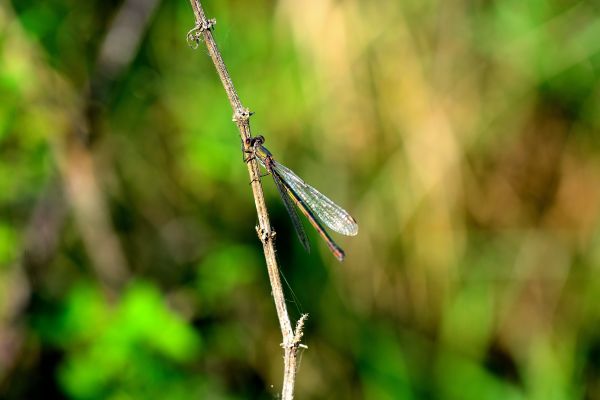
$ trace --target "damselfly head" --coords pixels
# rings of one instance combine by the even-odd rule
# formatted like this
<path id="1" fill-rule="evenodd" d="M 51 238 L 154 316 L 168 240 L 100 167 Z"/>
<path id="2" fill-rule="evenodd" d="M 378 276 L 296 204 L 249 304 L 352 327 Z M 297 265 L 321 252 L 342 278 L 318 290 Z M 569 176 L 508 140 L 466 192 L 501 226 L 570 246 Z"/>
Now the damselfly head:
<path id="1" fill-rule="evenodd" d="M 253 148 L 254 147 L 260 146 L 264 144 L 265 140 L 264 136 L 260 135 L 257 136 L 250 139 L 250 144 Z"/>

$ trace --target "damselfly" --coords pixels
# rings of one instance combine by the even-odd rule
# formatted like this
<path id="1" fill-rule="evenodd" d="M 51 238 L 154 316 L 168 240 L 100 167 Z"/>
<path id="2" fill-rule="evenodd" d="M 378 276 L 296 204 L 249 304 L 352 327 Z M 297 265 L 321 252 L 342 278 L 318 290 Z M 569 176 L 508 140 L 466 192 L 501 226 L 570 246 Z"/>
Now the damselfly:
<path id="1" fill-rule="evenodd" d="M 274 160 L 272 154 L 264 146 L 264 136 L 258 136 L 251 139 L 252 155 L 258 159 L 260 163 L 273 178 L 276 187 L 282 199 L 300 241 L 306 250 L 310 252 L 310 245 L 302 224 L 294 208 L 294 203 L 306 217 L 326 243 L 336 258 L 341 262 L 345 255 L 343 251 L 328 234 L 322 223 L 333 230 L 344 235 L 353 236 L 358 233 L 358 225 L 350 214 L 317 190 L 306 183 L 288 168 Z"/>

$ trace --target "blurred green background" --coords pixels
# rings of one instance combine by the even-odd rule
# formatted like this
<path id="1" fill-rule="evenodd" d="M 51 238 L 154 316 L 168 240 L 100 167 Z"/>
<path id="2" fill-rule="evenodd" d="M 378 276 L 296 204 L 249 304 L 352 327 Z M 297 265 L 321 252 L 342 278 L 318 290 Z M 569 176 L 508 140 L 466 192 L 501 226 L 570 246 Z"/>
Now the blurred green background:
<path id="1" fill-rule="evenodd" d="M 313 253 L 303 252 L 271 181 L 264 181 L 292 318 L 309 313 L 296 393 L 298 399 L 600 399 L 600 5 L 596 2 L 557 0 L 518 1 L 223 0 L 203 2 L 209 17 L 217 18 L 215 36 L 244 104 L 256 112 L 251 124 L 277 158 L 352 213 L 361 225 L 357 238 L 336 237 L 348 255 L 340 265 L 310 228 Z M 282 375 L 281 339 L 260 244 L 255 234 L 256 214 L 230 106 L 204 46 L 192 51 L 184 38 L 195 23 L 189 1 L 131 0 L 7 0 L 0 3 L 0 399 L 273 399 L 280 390 Z"/>

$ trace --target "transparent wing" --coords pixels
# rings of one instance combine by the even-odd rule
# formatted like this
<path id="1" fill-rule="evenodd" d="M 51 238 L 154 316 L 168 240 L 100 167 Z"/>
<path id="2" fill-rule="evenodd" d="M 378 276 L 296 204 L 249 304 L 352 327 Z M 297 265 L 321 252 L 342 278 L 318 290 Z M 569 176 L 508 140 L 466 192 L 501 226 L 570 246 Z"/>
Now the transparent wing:
<path id="1" fill-rule="evenodd" d="M 327 244 L 334 256 L 341 262 L 345 256 L 344 252 L 330 236 L 319 220 L 317 219 L 312 211 L 298 195 L 294 192 L 292 188 L 283 181 L 282 182 L 285 187 L 290 198 L 298 208 L 306 217 L 316 230 L 321 237 Z M 273 173 L 277 175 L 277 172 Z"/>
<path id="2" fill-rule="evenodd" d="M 327 197 L 311 186 L 307 184 L 292 171 L 280 163 L 273 161 L 273 168 L 281 177 L 289 187 L 293 190 L 324 224 L 333 230 L 344 235 L 353 236 L 358 233 L 358 226 L 356 222 L 349 213 L 336 204 Z"/>
<path id="3" fill-rule="evenodd" d="M 271 174 L 281 198 L 290 217 L 297 235 L 300 241 L 307 252 L 310 252 L 310 244 L 302 224 L 291 200 L 286 189 L 280 179 L 279 175 L 276 172 Z"/>

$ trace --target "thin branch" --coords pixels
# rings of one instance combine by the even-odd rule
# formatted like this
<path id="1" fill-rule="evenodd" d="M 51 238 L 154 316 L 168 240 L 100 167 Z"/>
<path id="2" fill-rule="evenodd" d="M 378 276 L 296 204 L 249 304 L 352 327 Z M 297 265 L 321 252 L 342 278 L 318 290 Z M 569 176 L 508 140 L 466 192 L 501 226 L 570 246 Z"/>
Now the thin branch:
<path id="1" fill-rule="evenodd" d="M 250 159 L 247 163 L 258 219 L 257 233 L 262 243 L 273 295 L 283 339 L 282 347 L 284 348 L 284 379 L 282 393 L 282 400 L 289 400 L 293 398 L 295 378 L 297 367 L 297 355 L 299 348 L 306 347 L 300 344 L 307 315 L 301 317 L 294 332 L 288 315 L 281 283 L 274 245 L 275 231 L 271 228 L 261 183 L 258 162 L 254 159 Z M 207 19 L 199 0 L 190 0 L 195 15 L 196 25 L 188 34 L 188 43 L 197 44 L 199 40 L 203 39 L 223 85 L 234 113 L 233 120 L 237 125 L 245 151 L 250 151 L 251 132 L 249 119 L 251 114 L 249 110 L 243 106 L 233 84 L 213 36 L 212 31 L 216 21 Z"/>

